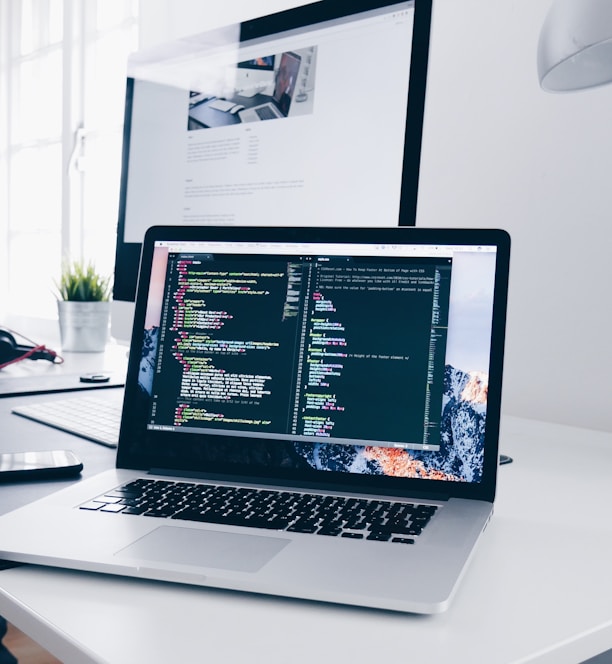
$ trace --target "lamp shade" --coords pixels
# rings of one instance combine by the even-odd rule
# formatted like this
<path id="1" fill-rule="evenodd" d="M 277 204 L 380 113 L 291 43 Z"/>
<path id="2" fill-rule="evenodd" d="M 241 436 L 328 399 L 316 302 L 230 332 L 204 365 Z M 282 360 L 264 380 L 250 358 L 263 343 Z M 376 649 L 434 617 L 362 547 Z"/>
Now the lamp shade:
<path id="1" fill-rule="evenodd" d="M 538 46 L 538 72 L 541 87 L 547 91 L 558 92 L 566 92 L 594 87 L 612 82 L 612 0 L 554 0 L 542 28 Z"/>

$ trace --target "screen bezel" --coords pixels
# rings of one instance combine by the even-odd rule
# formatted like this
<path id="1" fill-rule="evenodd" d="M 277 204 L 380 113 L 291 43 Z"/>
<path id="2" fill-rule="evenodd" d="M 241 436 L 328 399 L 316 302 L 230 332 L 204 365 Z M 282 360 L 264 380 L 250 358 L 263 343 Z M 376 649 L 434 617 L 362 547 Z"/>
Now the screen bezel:
<path id="1" fill-rule="evenodd" d="M 417 200 L 421 149 L 432 9 L 432 0 L 415 0 L 415 9 L 410 70 L 410 81 L 407 109 L 398 226 L 414 226 L 416 222 Z M 324 1 L 253 19 L 232 27 L 212 31 L 209 36 L 214 44 L 214 33 L 240 34 L 240 43 L 247 41 L 345 16 L 350 16 L 366 11 L 397 4 L 397 0 L 356 0 L 345 8 L 344 4 Z M 142 247 L 141 243 L 125 242 L 127 197 L 134 80 L 128 76 L 126 87 L 122 161 L 113 290 L 113 301 L 135 302 L 139 262 Z"/>
<path id="2" fill-rule="evenodd" d="M 394 495 L 417 495 L 422 492 L 447 497 L 470 498 L 493 501 L 498 463 L 498 448 L 510 243 L 506 231 L 472 229 L 367 228 L 206 227 L 153 227 L 146 232 L 138 295 L 125 394 L 124 409 L 117 460 L 118 467 L 142 470 L 160 469 L 175 474 L 202 474 L 244 481 L 246 468 L 232 465 L 198 466 L 192 460 L 176 456 L 173 435 L 146 431 L 146 418 L 135 417 L 143 396 L 138 384 L 150 271 L 155 240 L 268 241 L 292 242 L 383 243 L 478 245 L 495 245 L 497 249 L 496 275 L 494 288 L 485 449 L 482 481 L 478 483 L 456 482 L 341 473 L 311 469 L 286 471 L 272 469 L 269 474 L 248 477 L 249 482 L 325 488 Z M 142 440 L 145 452 L 129 441 Z"/>

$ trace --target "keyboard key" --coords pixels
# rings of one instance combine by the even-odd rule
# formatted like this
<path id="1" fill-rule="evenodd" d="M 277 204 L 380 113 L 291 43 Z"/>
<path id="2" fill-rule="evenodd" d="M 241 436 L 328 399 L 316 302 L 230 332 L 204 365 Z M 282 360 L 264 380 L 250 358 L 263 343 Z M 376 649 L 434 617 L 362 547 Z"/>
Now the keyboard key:
<path id="1" fill-rule="evenodd" d="M 299 520 L 290 526 L 286 529 L 291 532 L 308 533 L 315 533 L 318 529 L 318 525 L 313 521 Z"/>
<path id="2" fill-rule="evenodd" d="M 89 502 L 84 504 L 80 506 L 80 509 L 89 510 L 94 510 L 92 511 L 98 510 L 106 504 L 104 503 L 95 501 L 91 501 Z"/>

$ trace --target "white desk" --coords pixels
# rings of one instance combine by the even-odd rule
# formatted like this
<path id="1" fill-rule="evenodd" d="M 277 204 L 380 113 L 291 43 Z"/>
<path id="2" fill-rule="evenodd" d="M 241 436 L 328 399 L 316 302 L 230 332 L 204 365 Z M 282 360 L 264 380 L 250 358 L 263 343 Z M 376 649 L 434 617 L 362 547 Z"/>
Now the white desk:
<path id="1" fill-rule="evenodd" d="M 12 364 L 0 371 L 0 398 L 10 393 L 31 393 L 35 391 L 43 392 L 57 390 L 76 390 L 89 387 L 80 382 L 80 375 L 87 373 L 104 373 L 110 376 L 110 384 L 116 384 L 124 382 L 127 368 L 128 347 L 117 344 L 109 344 L 104 352 L 94 353 L 59 352 L 64 359 L 64 363 L 55 363 L 44 360 L 33 360 L 28 359 Z"/>
<path id="2" fill-rule="evenodd" d="M 24 566 L 0 572 L 0 612 L 65 662 L 110 662 L 117 664 L 139 662 L 263 662 L 267 664 L 356 663 L 505 663 L 576 664 L 612 647 L 612 448 L 612 435 L 514 418 L 504 418 L 501 451 L 514 457 L 515 463 L 501 467 L 496 513 L 480 544 L 449 612 L 428 617 L 350 608 L 184 586 Z"/>
<path id="3" fill-rule="evenodd" d="M 65 363 L 57 364 L 42 360 L 33 361 L 27 360 L 11 365 L 0 371 L 0 451 L 5 452 L 50 449 L 72 449 L 85 464 L 84 477 L 97 473 L 114 465 L 115 451 L 11 414 L 11 408 L 16 405 L 67 398 L 80 395 L 83 388 L 90 389 L 89 394 L 98 394 L 100 398 L 113 398 L 120 389 L 103 384 L 98 388 L 82 384 L 79 379 L 80 375 L 91 372 L 108 373 L 112 378 L 110 385 L 124 381 L 127 368 L 127 347 L 109 343 L 104 353 L 64 353 Z M 67 481 L 18 483 L 0 487 L 0 513 L 4 513 L 45 495 L 65 485 Z M 27 392 L 40 388 L 40 393 L 27 396 L 11 396 L 10 392 Z M 48 392 L 57 389 L 67 391 Z"/>

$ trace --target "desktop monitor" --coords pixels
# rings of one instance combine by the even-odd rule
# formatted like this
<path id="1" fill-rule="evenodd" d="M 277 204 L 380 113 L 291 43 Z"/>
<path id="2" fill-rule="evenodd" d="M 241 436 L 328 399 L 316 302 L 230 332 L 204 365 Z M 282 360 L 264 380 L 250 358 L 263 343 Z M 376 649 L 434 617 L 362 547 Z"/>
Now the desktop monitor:
<path id="1" fill-rule="evenodd" d="M 355 0 L 350 3 L 322 1 L 196 35 L 131 55 L 128 65 L 122 173 L 112 315 L 113 337 L 129 343 L 142 239 L 151 225 L 181 225 L 328 226 L 377 226 L 414 225 L 415 221 L 431 16 L 431 0 Z M 264 111 L 272 118 L 262 122 Z"/>

